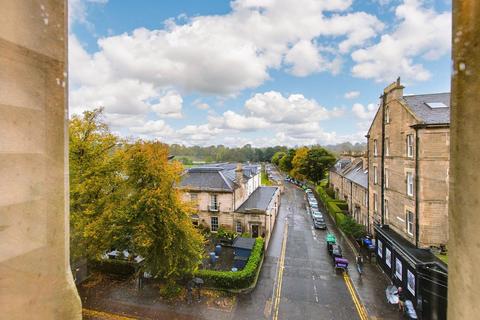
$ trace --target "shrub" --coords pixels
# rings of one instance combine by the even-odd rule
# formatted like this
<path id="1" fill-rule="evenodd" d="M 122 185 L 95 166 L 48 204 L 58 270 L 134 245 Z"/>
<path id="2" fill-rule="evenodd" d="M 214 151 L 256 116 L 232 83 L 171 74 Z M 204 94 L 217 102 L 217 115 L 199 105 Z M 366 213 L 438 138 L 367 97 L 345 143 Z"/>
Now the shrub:
<path id="1" fill-rule="evenodd" d="M 356 222 L 352 217 L 344 215 L 343 221 L 339 224 L 340 228 L 347 236 L 351 236 L 355 238 L 359 238 L 365 235 L 366 234 L 364 226 L 360 224 L 356 223 Z"/>
<path id="2" fill-rule="evenodd" d="M 338 201 L 336 204 L 339 209 L 343 211 L 348 211 L 348 204 L 346 202 L 342 201 Z"/>
<path id="3" fill-rule="evenodd" d="M 328 195 L 332 198 L 335 198 L 335 192 L 333 188 L 331 187 L 326 187 L 325 190 Z"/>
<path id="4" fill-rule="evenodd" d="M 166 283 L 162 284 L 160 287 L 159 292 L 160 296 L 168 300 L 178 297 L 181 293 L 182 291 L 182 287 L 178 285 L 175 281 L 166 281 Z"/>
<path id="5" fill-rule="evenodd" d="M 238 235 L 234 232 L 229 230 L 227 230 L 222 227 L 220 227 L 215 235 L 216 238 L 220 240 L 224 240 L 233 241 L 237 236 Z"/>
<path id="6" fill-rule="evenodd" d="M 137 268 L 139 265 L 135 262 L 116 259 L 107 259 L 105 260 L 98 260 L 90 261 L 89 264 L 92 268 L 104 273 L 123 276 L 129 276 L 135 273 Z"/>
<path id="7" fill-rule="evenodd" d="M 202 278 L 207 286 L 226 289 L 241 289 L 249 287 L 253 282 L 262 257 L 264 244 L 263 238 L 256 238 L 255 244 L 253 248 L 250 256 L 244 269 L 236 272 L 228 271 L 204 270 L 206 269 L 199 270 L 195 272 L 195 276 Z"/>

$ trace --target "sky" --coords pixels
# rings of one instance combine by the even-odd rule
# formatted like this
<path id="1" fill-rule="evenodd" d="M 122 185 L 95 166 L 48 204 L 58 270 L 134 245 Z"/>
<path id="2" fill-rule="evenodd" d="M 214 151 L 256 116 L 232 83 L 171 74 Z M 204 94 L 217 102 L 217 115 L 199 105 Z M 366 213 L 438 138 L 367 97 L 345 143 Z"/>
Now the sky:
<path id="1" fill-rule="evenodd" d="M 242 146 L 248 144 L 258 147 L 278 145 L 297 146 L 303 145 L 365 142 L 365 135 L 376 111 L 383 88 L 400 77 L 406 94 L 450 92 L 451 1 L 443 0 L 182 0 L 170 1 L 146 0 L 69 0 L 69 103 L 71 116 L 100 107 L 104 107 L 104 119 L 115 133 L 128 138 L 155 139 L 169 144 Z"/>

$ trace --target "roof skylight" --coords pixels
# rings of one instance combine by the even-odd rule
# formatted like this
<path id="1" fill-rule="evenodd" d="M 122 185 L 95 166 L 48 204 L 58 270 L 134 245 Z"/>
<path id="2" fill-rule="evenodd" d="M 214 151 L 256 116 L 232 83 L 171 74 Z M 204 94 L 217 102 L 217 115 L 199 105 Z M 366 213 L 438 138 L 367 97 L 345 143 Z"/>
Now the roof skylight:
<path id="1" fill-rule="evenodd" d="M 430 102 L 426 103 L 426 105 L 433 109 L 442 108 L 448 108 L 448 106 L 441 102 Z"/>

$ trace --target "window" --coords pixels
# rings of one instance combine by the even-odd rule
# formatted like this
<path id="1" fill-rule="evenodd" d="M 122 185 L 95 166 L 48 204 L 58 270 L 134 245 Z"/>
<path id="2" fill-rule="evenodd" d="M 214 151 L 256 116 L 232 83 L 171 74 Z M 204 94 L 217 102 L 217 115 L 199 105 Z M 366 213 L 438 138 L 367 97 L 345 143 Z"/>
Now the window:
<path id="1" fill-rule="evenodd" d="M 383 256 L 383 243 L 379 240 L 377 240 L 377 253 L 380 258 L 384 257 Z"/>
<path id="2" fill-rule="evenodd" d="M 395 258 L 396 262 L 395 267 L 396 267 L 395 274 L 398 279 L 403 280 L 402 273 L 402 261 L 397 258 Z"/>
<path id="3" fill-rule="evenodd" d="M 211 231 L 217 231 L 218 229 L 218 217 L 211 217 Z"/>
<path id="4" fill-rule="evenodd" d="M 414 195 L 413 186 L 413 173 L 411 172 L 407 172 L 407 180 L 406 178 L 407 186 L 407 194 L 408 196 L 412 196 Z"/>
<path id="5" fill-rule="evenodd" d="M 390 155 L 389 148 L 390 150 L 390 143 L 389 138 L 385 138 L 385 155 L 388 156 Z"/>
<path id="6" fill-rule="evenodd" d="M 378 197 L 376 193 L 374 193 L 374 200 L 373 207 L 374 213 L 377 213 L 378 211 Z"/>
<path id="7" fill-rule="evenodd" d="M 409 235 L 413 235 L 413 222 L 414 216 L 413 212 L 407 210 L 406 214 L 406 218 L 407 232 Z"/>
<path id="8" fill-rule="evenodd" d="M 365 192 L 364 197 L 364 206 L 368 206 L 368 194 L 369 193 Z"/>
<path id="9" fill-rule="evenodd" d="M 378 184 L 378 175 L 377 168 L 375 165 L 373 169 L 374 179 L 374 184 Z"/>
<path id="10" fill-rule="evenodd" d="M 413 134 L 409 134 L 408 136 L 407 134 L 407 157 L 412 158 L 413 158 L 414 148 L 414 143 L 413 138 L 414 138 Z"/>
<path id="11" fill-rule="evenodd" d="M 386 247 L 385 252 L 385 260 L 386 264 L 390 269 L 391 267 L 391 253 L 390 249 Z"/>
<path id="12" fill-rule="evenodd" d="M 190 196 L 191 201 L 197 201 L 198 199 L 198 194 L 196 193 L 191 193 Z"/>
<path id="13" fill-rule="evenodd" d="M 407 269 L 407 288 L 414 296 L 415 294 L 415 276 L 411 271 Z"/>
<path id="14" fill-rule="evenodd" d="M 242 233 L 242 225 L 241 221 L 237 221 L 236 224 L 236 232 L 238 233 Z"/>
<path id="15" fill-rule="evenodd" d="M 388 123 L 386 124 L 390 123 L 390 111 L 388 106 L 386 106 L 385 109 L 385 123 Z"/>
<path id="16" fill-rule="evenodd" d="M 215 193 L 214 195 L 211 195 L 210 202 L 210 206 L 211 210 L 216 210 L 214 211 L 218 210 L 218 197 Z"/>
<path id="17" fill-rule="evenodd" d="M 373 152 L 375 157 L 378 156 L 378 150 L 377 141 L 378 140 L 374 139 L 373 146 Z"/>
<path id="18" fill-rule="evenodd" d="M 385 168 L 384 172 L 385 178 L 384 176 L 385 182 L 385 188 L 389 188 L 389 173 L 388 169 Z"/>
<path id="19" fill-rule="evenodd" d="M 384 206 L 385 214 L 385 218 L 388 222 L 389 213 L 388 204 L 388 200 L 386 199 L 384 199 Z"/>

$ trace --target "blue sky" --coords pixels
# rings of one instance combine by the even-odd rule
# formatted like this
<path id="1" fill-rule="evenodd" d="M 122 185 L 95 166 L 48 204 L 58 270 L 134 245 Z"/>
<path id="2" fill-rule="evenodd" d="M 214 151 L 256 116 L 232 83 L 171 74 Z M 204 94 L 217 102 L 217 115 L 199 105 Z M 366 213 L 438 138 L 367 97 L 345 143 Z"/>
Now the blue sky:
<path id="1" fill-rule="evenodd" d="M 105 107 L 105 118 L 114 131 L 124 136 L 161 140 L 165 142 L 203 145 L 220 144 L 239 146 L 249 143 L 256 146 L 329 144 L 347 141 L 362 141 L 374 113 L 383 88 L 400 75 L 406 94 L 413 94 L 450 91 L 450 48 L 451 6 L 448 1 L 408 0 L 238 0 L 234 1 L 214 0 L 146 1 L 70 0 L 70 110 L 73 115 L 100 106 Z"/>

